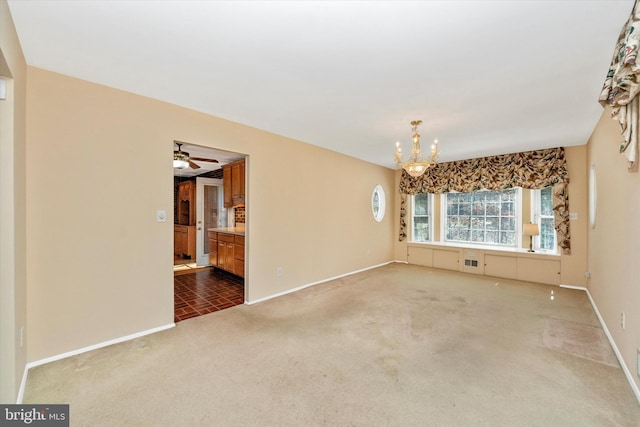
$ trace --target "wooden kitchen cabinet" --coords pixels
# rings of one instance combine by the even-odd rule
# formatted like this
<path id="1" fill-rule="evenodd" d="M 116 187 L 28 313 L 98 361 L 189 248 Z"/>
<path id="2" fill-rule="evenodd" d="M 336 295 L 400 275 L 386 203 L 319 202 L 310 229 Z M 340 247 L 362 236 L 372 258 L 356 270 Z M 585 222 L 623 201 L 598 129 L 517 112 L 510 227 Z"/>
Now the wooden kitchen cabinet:
<path id="1" fill-rule="evenodd" d="M 235 274 L 234 267 L 234 236 L 230 234 L 218 233 L 218 267 L 222 269 L 230 272 Z"/>
<path id="2" fill-rule="evenodd" d="M 236 235 L 234 238 L 234 273 L 240 277 L 244 277 L 244 266 L 245 252 L 245 240 L 243 236 Z"/>
<path id="3" fill-rule="evenodd" d="M 195 259 L 196 245 L 196 227 L 194 226 L 174 225 L 174 255 L 189 258 Z"/>
<path id="4" fill-rule="evenodd" d="M 209 232 L 209 254 L 210 264 L 233 274 L 244 277 L 244 261 L 245 257 L 244 252 L 245 248 L 244 244 L 245 240 L 243 236 L 218 232 Z"/>
<path id="5" fill-rule="evenodd" d="M 233 206 L 232 195 L 232 177 L 231 164 L 227 164 L 222 166 L 223 172 L 223 187 L 224 207 L 229 208 Z"/>
<path id="6" fill-rule="evenodd" d="M 208 232 L 209 248 L 209 264 L 213 266 L 218 266 L 218 234 L 215 232 Z"/>
<path id="7" fill-rule="evenodd" d="M 245 203 L 245 160 L 243 159 L 223 166 L 223 183 L 224 203 L 224 207 L 228 208 Z"/>
<path id="8" fill-rule="evenodd" d="M 241 160 L 232 164 L 231 169 L 231 183 L 232 201 L 234 206 L 240 204 L 245 204 L 245 160 Z"/>
<path id="9" fill-rule="evenodd" d="M 195 225 L 196 220 L 195 203 L 195 181 L 185 181 L 178 184 L 177 201 L 177 223 L 180 225 L 186 225 L 190 226 Z"/>
<path id="10" fill-rule="evenodd" d="M 182 251 L 181 234 L 179 229 L 177 227 L 179 226 L 174 225 L 174 256 L 181 257 L 182 255 Z"/>

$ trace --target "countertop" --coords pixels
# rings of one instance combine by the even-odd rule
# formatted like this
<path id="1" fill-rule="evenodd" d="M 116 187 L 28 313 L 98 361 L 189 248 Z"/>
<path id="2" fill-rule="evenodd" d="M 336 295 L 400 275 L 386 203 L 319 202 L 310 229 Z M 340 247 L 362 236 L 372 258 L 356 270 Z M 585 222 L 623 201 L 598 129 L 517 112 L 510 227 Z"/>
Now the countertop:
<path id="1" fill-rule="evenodd" d="M 220 228 L 208 228 L 207 231 L 222 233 L 230 234 L 234 235 L 245 236 L 245 227 L 224 227 Z"/>

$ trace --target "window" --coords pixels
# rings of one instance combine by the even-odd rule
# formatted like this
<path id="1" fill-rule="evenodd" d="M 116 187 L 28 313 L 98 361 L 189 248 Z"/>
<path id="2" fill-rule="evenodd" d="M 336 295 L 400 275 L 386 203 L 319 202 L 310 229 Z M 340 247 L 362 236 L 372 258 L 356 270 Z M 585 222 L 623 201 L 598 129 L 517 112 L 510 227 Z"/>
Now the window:
<path id="1" fill-rule="evenodd" d="M 540 229 L 540 236 L 534 238 L 535 249 L 552 251 L 556 251 L 556 236 L 553 207 L 553 196 L 551 186 L 540 190 L 532 190 L 532 216 L 533 222 L 538 224 Z"/>
<path id="2" fill-rule="evenodd" d="M 444 230 L 446 241 L 455 242 L 465 242 L 513 247 L 517 247 L 519 242 L 520 212 L 521 191 L 517 188 L 500 191 L 479 191 L 471 193 L 446 193 L 443 205 L 446 210 Z"/>
<path id="3" fill-rule="evenodd" d="M 372 209 L 372 213 L 374 218 L 377 222 L 381 222 L 384 217 L 386 204 L 385 195 L 384 191 L 381 185 L 377 185 L 374 189 L 372 193 L 371 205 Z"/>
<path id="4" fill-rule="evenodd" d="M 425 242 L 431 240 L 432 195 L 427 193 L 419 193 L 421 194 L 414 195 L 412 199 L 412 233 L 411 240 L 415 242 Z"/>

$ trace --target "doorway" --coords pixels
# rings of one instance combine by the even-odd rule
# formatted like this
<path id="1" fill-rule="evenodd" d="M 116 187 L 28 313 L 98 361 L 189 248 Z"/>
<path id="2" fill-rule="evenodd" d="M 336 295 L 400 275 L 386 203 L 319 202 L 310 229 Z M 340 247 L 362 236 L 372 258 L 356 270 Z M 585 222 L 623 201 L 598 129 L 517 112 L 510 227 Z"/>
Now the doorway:
<path id="1" fill-rule="evenodd" d="M 196 177 L 196 265 L 201 267 L 210 265 L 208 237 L 207 230 L 211 228 L 217 228 L 227 226 L 227 209 L 224 208 L 223 201 L 224 196 L 223 191 L 223 183 L 222 179 Z"/>
<path id="2" fill-rule="evenodd" d="M 216 258 L 217 251 L 210 252 L 210 246 L 214 241 L 209 239 L 209 230 L 240 227 L 244 228 L 246 220 L 244 213 L 246 201 L 241 204 L 230 206 L 225 199 L 225 188 L 228 196 L 232 193 L 225 185 L 223 166 L 228 170 L 240 160 L 245 159 L 246 155 L 181 142 L 179 147 L 174 143 L 174 160 L 176 151 L 180 150 L 179 159 L 188 158 L 188 166 L 174 169 L 174 321 L 178 322 L 190 318 L 242 304 L 245 300 L 245 281 L 241 274 L 233 274 L 218 266 Z M 246 250 L 242 249 L 242 257 L 248 262 Z M 242 181 L 244 186 L 246 172 L 243 168 Z M 191 210 L 187 213 L 183 212 L 186 207 Z"/>

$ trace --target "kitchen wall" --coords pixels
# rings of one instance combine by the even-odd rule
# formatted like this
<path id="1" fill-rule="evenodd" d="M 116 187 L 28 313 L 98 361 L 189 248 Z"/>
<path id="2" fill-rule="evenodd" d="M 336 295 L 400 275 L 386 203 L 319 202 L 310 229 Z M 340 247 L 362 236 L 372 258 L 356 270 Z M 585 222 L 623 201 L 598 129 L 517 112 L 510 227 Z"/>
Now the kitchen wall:
<path id="1" fill-rule="evenodd" d="M 27 359 L 27 349 L 26 342 L 29 338 L 26 330 L 27 320 L 26 213 L 26 135 L 26 65 L 6 0 L 0 0 L 0 76 L 6 81 L 7 93 L 6 99 L 0 101 L 0 403 L 15 403 Z"/>
<path id="2" fill-rule="evenodd" d="M 171 163 L 174 139 L 247 155 L 247 300 L 252 302 L 316 282 L 393 260 L 393 215 L 391 209 L 380 224 L 371 215 L 371 195 L 376 184 L 382 184 L 392 206 L 395 194 L 394 171 L 291 139 L 187 109 L 36 68 L 28 68 L 27 131 L 27 148 L 28 302 L 29 362 L 173 323 L 173 217 L 163 224 L 154 221 L 159 208 L 173 213 L 173 171 Z M 72 167 L 59 167 L 72 161 Z"/>
<path id="3" fill-rule="evenodd" d="M 640 347 L 640 264 L 638 256 L 640 252 L 640 172 L 631 173 L 627 172 L 627 161 L 618 151 L 621 138 L 618 123 L 610 118 L 610 110 L 606 108 L 588 143 L 588 166 L 594 165 L 596 172 L 597 194 L 596 219 L 594 228 L 588 227 L 588 269 L 591 274 L 588 287 L 609 330 L 615 341 L 636 384 L 640 389 L 640 383 L 637 358 Z M 622 322 L 623 312 L 625 317 L 625 324 L 623 329 Z"/>

